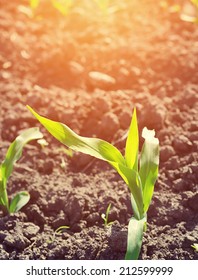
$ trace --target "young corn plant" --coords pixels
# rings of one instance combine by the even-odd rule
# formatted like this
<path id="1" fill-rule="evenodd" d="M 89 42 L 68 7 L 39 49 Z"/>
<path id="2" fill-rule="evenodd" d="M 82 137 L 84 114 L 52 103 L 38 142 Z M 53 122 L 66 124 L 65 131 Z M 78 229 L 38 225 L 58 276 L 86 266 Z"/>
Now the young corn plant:
<path id="1" fill-rule="evenodd" d="M 14 165 L 15 163 L 21 156 L 24 145 L 29 141 L 42 138 L 43 136 L 39 130 L 39 129 L 35 127 L 36 128 L 31 128 L 26 130 L 19 135 L 11 144 L 8 149 L 4 160 L 1 164 L 0 167 L 0 205 L 3 205 L 6 209 L 8 213 L 13 213 L 19 211 L 23 206 L 27 204 L 30 198 L 29 192 L 25 191 L 21 191 L 17 193 L 11 201 L 9 204 L 9 202 L 7 192 L 7 183 L 10 176 L 13 170 Z"/>
<path id="2" fill-rule="evenodd" d="M 134 110 L 127 137 L 124 157 L 116 147 L 106 141 L 96 138 L 81 137 L 64 124 L 50 120 L 41 116 L 32 109 L 31 107 L 27 106 L 30 111 L 38 120 L 55 138 L 68 147 L 73 150 L 87 154 L 107 162 L 116 170 L 125 182 L 130 190 L 133 215 L 129 222 L 128 229 L 127 251 L 124 259 L 138 259 L 142 244 L 143 233 L 146 228 L 147 218 L 147 212 L 153 195 L 154 187 L 158 174 L 159 156 L 159 140 L 155 136 L 155 131 L 144 128 L 142 134 L 144 142 L 139 160 L 138 161 L 139 147 L 139 139 L 136 109 Z"/>

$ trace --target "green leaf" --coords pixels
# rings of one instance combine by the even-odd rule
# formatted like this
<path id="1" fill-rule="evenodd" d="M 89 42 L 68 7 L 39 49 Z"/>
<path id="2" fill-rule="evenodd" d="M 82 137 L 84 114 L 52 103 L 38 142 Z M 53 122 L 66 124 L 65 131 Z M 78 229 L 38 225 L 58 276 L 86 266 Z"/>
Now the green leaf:
<path id="1" fill-rule="evenodd" d="M 137 173 L 138 171 L 138 159 L 139 141 L 139 137 L 137 121 L 136 110 L 135 108 L 134 110 L 131 123 L 130 126 L 126 143 L 125 152 L 125 157 L 127 165 L 130 169 L 134 169 Z"/>
<path id="2" fill-rule="evenodd" d="M 132 217 L 129 222 L 128 229 L 127 249 L 126 255 L 125 256 L 125 260 L 136 260 L 138 259 L 142 244 L 143 234 L 145 226 L 147 220 L 146 216 L 139 220 L 135 219 L 135 217 Z"/>
<path id="3" fill-rule="evenodd" d="M 154 185 L 157 179 L 158 174 L 159 158 L 159 141 L 156 137 L 155 139 L 155 134 L 154 130 L 149 130 L 146 128 L 144 128 L 142 134 L 143 138 L 145 138 L 145 140 L 144 144 L 142 148 L 140 159 L 140 169 L 139 174 L 141 179 L 143 192 L 144 212 L 146 213 L 149 207 L 152 197 L 154 189 Z"/>
<path id="4" fill-rule="evenodd" d="M 14 213 L 20 210 L 21 208 L 27 204 L 30 198 L 30 196 L 28 192 L 24 191 L 17 193 L 13 199 L 12 200 L 10 204 L 9 211 L 9 213 Z"/>
<path id="5" fill-rule="evenodd" d="M 84 137 L 80 136 L 73 131 L 67 126 L 64 124 L 50 120 L 41 116 L 34 111 L 31 107 L 27 106 L 32 113 L 38 120 L 55 138 L 68 147 L 76 151 L 84 153 L 90 155 L 108 162 L 114 166 L 114 162 L 119 163 L 125 165 L 125 160 L 119 150 L 115 147 L 109 143 L 103 140 L 96 138 L 92 138 Z"/>
<path id="6" fill-rule="evenodd" d="M 31 128 L 24 131 L 12 142 L 7 151 L 6 156 L 0 167 L 0 204 L 6 206 L 7 210 L 9 210 L 7 194 L 6 188 L 7 186 L 7 182 L 12 172 L 15 162 L 21 157 L 22 151 L 23 148 L 26 143 L 32 140 L 41 138 L 44 136 L 40 132 L 38 128 L 34 127 L 35 128 Z"/>
<path id="7" fill-rule="evenodd" d="M 30 141 L 33 140 L 38 139 L 43 137 L 42 133 L 40 133 L 39 129 L 35 127 L 33 128 L 31 128 L 24 131 L 14 140 L 8 149 L 5 159 L 2 164 L 1 166 L 2 170 L 2 177 L 3 181 L 7 181 L 13 169 L 13 167 L 15 163 L 21 156 L 22 150 L 25 144 Z"/>

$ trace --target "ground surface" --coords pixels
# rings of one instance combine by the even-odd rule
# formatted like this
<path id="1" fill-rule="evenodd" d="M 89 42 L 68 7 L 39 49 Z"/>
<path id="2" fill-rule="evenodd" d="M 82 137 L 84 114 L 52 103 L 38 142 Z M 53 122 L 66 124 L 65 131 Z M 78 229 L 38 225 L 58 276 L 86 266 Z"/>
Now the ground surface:
<path id="1" fill-rule="evenodd" d="M 177 13 L 171 13 L 168 7 L 164 8 L 154 1 L 131 1 L 129 7 L 124 5 L 107 16 L 94 6 L 75 8 L 65 18 L 53 9 L 47 9 L 44 3 L 32 18 L 26 1 L 17 0 L 9 1 L 1 0 L 0 19 L 0 91 L 1 97 L 0 108 L 0 160 L 2 161 L 9 145 L 22 129 L 39 125 L 24 105 L 29 104 L 41 114 L 67 124 L 78 133 L 85 136 L 97 136 L 116 144 L 120 150 L 124 152 L 124 141 L 122 137 L 129 126 L 132 110 L 136 105 L 140 132 L 144 126 L 155 130 L 160 142 L 160 172 L 151 206 L 148 213 L 148 227 L 144 237 L 140 259 L 198 259 L 198 255 L 190 245 L 198 242 L 198 192 L 197 183 L 198 175 L 197 158 L 198 136 L 198 25 L 181 21 Z M 31 197 L 29 202 L 19 213 L 8 215 L 0 210 L 0 259 L 124 259 L 126 249 L 127 225 L 132 214 L 129 191 L 124 183 L 111 167 L 90 157 L 75 153 L 73 157 L 69 157 L 57 142 L 42 127 L 42 131 L 49 145 L 43 148 L 35 141 L 28 144 L 9 181 L 8 188 L 9 197 L 20 190 L 29 190 Z M 112 206 L 108 220 L 115 222 L 112 226 L 105 228 L 101 216 L 106 210 L 110 202 Z M 67 231 L 50 240 L 55 230 L 64 224 L 70 227 Z M 110 75 L 104 77 L 100 73 Z"/>

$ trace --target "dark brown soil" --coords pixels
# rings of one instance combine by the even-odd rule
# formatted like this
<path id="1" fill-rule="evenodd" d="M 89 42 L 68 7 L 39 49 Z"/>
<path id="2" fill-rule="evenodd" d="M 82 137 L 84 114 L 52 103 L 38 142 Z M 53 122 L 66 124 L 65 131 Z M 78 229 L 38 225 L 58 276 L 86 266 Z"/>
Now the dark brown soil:
<path id="1" fill-rule="evenodd" d="M 28 104 L 40 113 L 50 118 L 65 123 L 82 136 L 96 136 L 114 143 L 123 152 L 125 143 L 122 136 L 126 133 L 134 106 L 136 105 L 140 132 L 144 126 L 155 130 L 160 142 L 160 171 L 153 198 L 148 214 L 148 227 L 144 236 L 140 259 L 198 259 L 198 255 L 190 245 L 198 242 L 198 169 L 197 165 L 198 127 L 198 25 L 181 21 L 178 13 L 171 13 L 168 8 L 163 8 L 154 0 L 131 1 L 128 7 L 123 2 L 120 9 L 107 15 L 103 14 L 94 5 L 84 8 L 82 1 L 65 18 L 53 9 L 46 8 L 44 1 L 35 17 L 31 17 L 31 11 L 28 7 L 28 1 L 16 0 L 11 1 L 1 0 L 0 19 L 0 95 L 0 129 L 1 133 L 0 154 L 1 162 L 9 145 L 19 133 L 23 129 L 39 125 L 24 105 Z M 43 149 L 37 142 L 31 142 L 26 147 L 9 180 L 8 191 L 10 199 L 18 190 L 29 190 L 31 197 L 29 202 L 19 213 L 8 215 L 1 209 L 0 214 L 0 259 L 124 259 L 126 249 L 127 229 L 128 222 L 132 214 L 129 192 L 126 185 L 111 167 L 105 163 L 84 155 L 75 153 L 71 158 L 67 155 L 60 144 L 41 128 L 49 145 Z M 114 221 L 113 225 L 105 228 L 100 214 L 105 213 L 109 203 L 113 204 L 108 219 Z M 51 240 L 55 230 L 64 224 L 71 228 Z"/>

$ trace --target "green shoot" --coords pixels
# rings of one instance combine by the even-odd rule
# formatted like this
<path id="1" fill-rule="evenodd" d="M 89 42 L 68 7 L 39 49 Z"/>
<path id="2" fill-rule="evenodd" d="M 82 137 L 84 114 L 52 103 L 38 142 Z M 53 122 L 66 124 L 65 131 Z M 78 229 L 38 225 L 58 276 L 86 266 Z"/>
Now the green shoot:
<path id="1" fill-rule="evenodd" d="M 8 149 L 4 160 L 0 166 L 0 205 L 3 205 L 6 209 L 8 213 L 13 213 L 19 211 L 23 206 L 27 204 L 30 198 L 29 193 L 25 191 L 20 191 L 22 192 L 17 193 L 10 203 L 9 202 L 7 192 L 7 183 L 10 176 L 13 170 L 14 165 L 15 163 L 21 156 L 24 145 L 28 142 L 32 140 L 38 139 L 43 137 L 38 128 L 30 128 L 21 133 L 11 144 Z"/>
<path id="2" fill-rule="evenodd" d="M 54 242 L 57 235 L 59 235 L 65 231 L 67 229 L 69 229 L 69 226 L 64 226 L 66 225 L 62 226 L 61 226 L 56 229 L 53 234 L 51 238 L 50 236 L 50 239 L 46 242 L 50 243 Z"/>
<path id="3" fill-rule="evenodd" d="M 111 207 L 111 203 L 110 203 L 107 208 L 106 211 L 105 215 L 103 212 L 101 215 L 101 217 L 104 221 L 104 225 L 105 227 L 109 226 L 113 224 L 113 222 L 109 222 L 108 220 L 109 214 Z"/>
<path id="4" fill-rule="evenodd" d="M 131 123 L 129 129 L 125 150 L 125 156 L 123 156 L 117 148 L 106 141 L 96 138 L 81 137 L 64 124 L 50 120 L 37 114 L 31 107 L 27 106 L 30 111 L 49 132 L 59 141 L 71 149 L 87 154 L 107 162 L 115 169 L 125 182 L 130 190 L 133 215 L 129 223 L 128 230 L 128 241 L 126 259 L 137 259 L 139 255 L 142 243 L 143 233 L 146 227 L 147 217 L 147 212 L 153 195 L 154 187 L 158 174 L 159 156 L 159 140 L 155 136 L 154 130 L 143 129 L 142 136 L 145 139 L 140 156 L 139 165 L 138 161 L 139 138 L 136 111 L 134 110 Z"/>
<path id="5" fill-rule="evenodd" d="M 193 245 L 190 246 L 196 251 L 194 252 L 198 252 L 198 243 L 194 243 Z"/>

